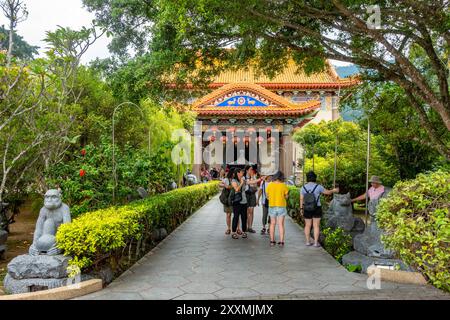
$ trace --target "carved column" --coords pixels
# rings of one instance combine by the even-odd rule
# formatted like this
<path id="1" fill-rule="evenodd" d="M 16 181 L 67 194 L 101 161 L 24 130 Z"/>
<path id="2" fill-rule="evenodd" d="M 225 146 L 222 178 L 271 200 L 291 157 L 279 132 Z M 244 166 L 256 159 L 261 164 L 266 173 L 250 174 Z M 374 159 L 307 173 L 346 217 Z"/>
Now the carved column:
<path id="1" fill-rule="evenodd" d="M 200 181 L 200 169 L 203 162 L 203 157 L 202 136 L 202 128 L 201 124 L 196 123 L 194 126 L 194 133 L 192 137 L 194 142 L 194 160 L 192 169 L 192 173 L 198 178 L 198 181 Z"/>
<path id="2" fill-rule="evenodd" d="M 282 159 L 281 163 L 283 163 L 283 168 L 282 170 L 287 180 L 292 174 L 293 176 L 293 144 L 291 135 L 293 129 L 292 125 L 284 125 L 283 132 L 283 150 Z"/>
<path id="3" fill-rule="evenodd" d="M 332 119 L 333 121 L 338 119 L 340 118 L 339 109 L 339 97 L 335 95 L 333 95 L 332 100 Z"/>
<path id="4" fill-rule="evenodd" d="M 283 135 L 283 141 L 284 147 L 283 162 L 284 172 L 286 179 L 293 175 L 293 146 L 292 139 L 290 134 L 285 135 L 284 133 Z"/>

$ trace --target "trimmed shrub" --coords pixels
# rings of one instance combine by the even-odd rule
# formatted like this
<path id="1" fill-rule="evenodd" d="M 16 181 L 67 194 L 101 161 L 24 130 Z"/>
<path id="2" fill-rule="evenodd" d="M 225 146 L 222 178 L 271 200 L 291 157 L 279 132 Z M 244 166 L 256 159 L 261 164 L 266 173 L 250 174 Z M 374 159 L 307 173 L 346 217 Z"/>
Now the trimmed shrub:
<path id="1" fill-rule="evenodd" d="M 324 249 L 338 261 L 340 262 L 343 256 L 348 253 L 352 250 L 352 237 L 342 229 L 338 227 L 339 228 L 333 229 L 328 227 L 321 230 L 324 237 L 324 241 L 323 243 Z"/>
<path id="2" fill-rule="evenodd" d="M 59 248 L 64 250 L 65 255 L 73 257 L 71 264 L 76 266 L 83 270 L 95 269 L 108 262 L 115 270 L 120 269 L 121 264 L 131 262 L 132 258 L 137 258 L 146 253 L 146 244 L 152 243 L 152 232 L 160 228 L 165 228 L 169 234 L 192 213 L 204 204 L 218 192 L 218 182 L 212 182 L 205 184 L 201 184 L 179 189 L 128 204 L 124 206 L 107 208 L 83 214 L 68 224 L 61 225 L 56 236 Z"/>
<path id="3" fill-rule="evenodd" d="M 377 220 L 379 225 L 386 233 L 381 239 L 388 248 L 395 250 L 403 261 L 419 271 L 436 287 L 450 292 L 450 173 L 440 170 L 429 174 L 419 174 L 415 179 L 397 183 L 388 197 L 380 202 L 377 212 Z"/>
<path id="4" fill-rule="evenodd" d="M 287 202 L 287 209 L 289 216 L 291 216 L 296 222 L 302 226 L 304 226 L 304 220 L 300 213 L 300 190 L 298 187 L 292 186 L 288 186 L 289 192 Z"/>

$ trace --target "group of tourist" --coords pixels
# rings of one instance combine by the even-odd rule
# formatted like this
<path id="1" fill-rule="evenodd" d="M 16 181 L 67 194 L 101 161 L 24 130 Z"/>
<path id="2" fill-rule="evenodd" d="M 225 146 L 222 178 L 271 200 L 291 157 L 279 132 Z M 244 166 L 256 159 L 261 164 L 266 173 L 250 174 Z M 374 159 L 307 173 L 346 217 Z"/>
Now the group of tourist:
<path id="1" fill-rule="evenodd" d="M 248 238 L 247 233 L 257 233 L 253 228 L 254 210 L 256 206 L 262 205 L 262 228 L 260 233 L 265 236 L 268 232 L 271 246 L 285 246 L 285 218 L 287 214 L 287 201 L 289 191 L 283 174 L 280 170 L 272 176 L 259 176 L 255 166 L 246 166 L 248 167 L 221 170 L 220 174 L 222 193 L 231 194 L 230 200 L 223 202 L 228 196 L 222 198 L 226 215 L 227 228 L 225 234 L 230 235 L 233 239 Z M 300 189 L 300 209 L 305 221 L 304 232 L 307 246 L 319 247 L 320 222 L 322 217 L 322 207 L 320 199 L 321 195 L 331 195 L 339 192 L 339 188 L 328 190 L 321 185 L 317 183 L 317 175 L 312 170 L 306 174 L 306 182 Z M 377 199 L 383 194 L 384 188 L 379 177 L 373 176 L 370 181 L 371 187 L 367 192 L 368 199 Z M 366 193 L 352 199 L 352 203 L 366 198 Z M 279 233 L 278 242 L 274 239 L 277 225 Z M 311 227 L 313 231 L 313 241 L 311 241 Z"/>

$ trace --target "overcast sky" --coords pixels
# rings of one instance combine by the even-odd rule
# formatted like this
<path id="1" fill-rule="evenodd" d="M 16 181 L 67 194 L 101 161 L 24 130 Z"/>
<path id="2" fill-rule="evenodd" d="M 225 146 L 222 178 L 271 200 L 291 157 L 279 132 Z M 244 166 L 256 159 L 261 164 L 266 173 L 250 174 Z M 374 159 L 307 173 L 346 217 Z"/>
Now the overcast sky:
<path id="1" fill-rule="evenodd" d="M 58 25 L 65 27 L 69 27 L 76 30 L 84 26 L 90 26 L 93 19 L 94 15 L 88 12 L 82 5 L 82 0 L 25 0 L 29 14 L 28 19 L 18 25 L 17 32 L 30 44 L 39 46 L 41 48 L 40 52 L 45 51 L 45 44 L 42 40 L 45 36 L 46 31 L 54 31 Z M 83 59 L 84 64 L 98 57 L 103 58 L 110 56 L 107 47 L 109 40 L 106 36 L 103 36 L 87 51 Z M 7 29 L 7 19 L 0 13 L 0 25 L 4 25 Z"/>
<path id="2" fill-rule="evenodd" d="M 27 20 L 19 24 L 17 32 L 30 44 L 39 46 L 41 54 L 45 49 L 45 44 L 42 40 L 45 36 L 46 31 L 54 31 L 58 25 L 65 27 L 69 27 L 76 30 L 84 26 L 90 26 L 95 14 L 89 13 L 83 6 L 81 0 L 24 0 L 27 6 L 29 15 Z M 109 40 L 106 36 L 102 36 L 87 52 L 81 62 L 86 63 L 98 57 L 105 58 L 109 56 L 108 48 Z M 0 25 L 4 25 L 7 29 L 7 19 L 0 13 Z M 337 61 L 331 61 L 336 65 L 348 65 L 345 63 L 341 63 Z"/>

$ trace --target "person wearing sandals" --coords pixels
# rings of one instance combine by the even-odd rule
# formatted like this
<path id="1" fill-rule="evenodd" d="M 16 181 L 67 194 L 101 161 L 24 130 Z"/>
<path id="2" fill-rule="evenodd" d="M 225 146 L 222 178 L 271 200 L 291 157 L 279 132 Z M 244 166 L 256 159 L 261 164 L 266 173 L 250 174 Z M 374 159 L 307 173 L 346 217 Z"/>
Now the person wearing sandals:
<path id="1" fill-rule="evenodd" d="M 279 241 L 277 245 L 284 246 L 285 234 L 285 227 L 284 229 L 285 218 L 287 214 L 287 210 L 286 208 L 287 204 L 288 192 L 289 192 L 288 188 L 284 182 L 284 176 L 282 172 L 278 171 L 273 177 L 271 182 L 268 185 L 266 189 L 266 195 L 269 201 L 270 230 L 270 245 L 273 246 L 277 244 L 275 240 L 275 230 L 277 223 L 279 230 Z"/>
<path id="2" fill-rule="evenodd" d="M 301 189 L 300 198 L 300 208 L 305 220 L 305 224 L 304 231 L 306 239 L 306 246 L 320 247 L 319 241 L 320 229 L 320 222 L 322 215 L 322 210 L 320 200 L 320 194 L 330 195 L 339 192 L 339 187 L 331 190 L 326 190 L 323 186 L 316 183 L 317 176 L 312 170 L 306 174 L 307 182 Z M 314 244 L 310 242 L 311 226 L 313 226 L 314 232 Z"/>
<path id="3" fill-rule="evenodd" d="M 234 207 L 230 206 L 224 205 L 224 211 L 226 214 L 226 219 L 227 229 L 225 233 L 227 235 L 231 234 L 231 215 Z M 222 181 L 219 186 L 226 189 L 231 190 L 232 188 L 231 183 L 233 176 L 233 170 L 229 170 L 225 177 L 222 178 Z"/>
<path id="4" fill-rule="evenodd" d="M 241 201 L 233 203 L 233 208 L 232 231 L 232 239 L 239 239 L 237 231 L 239 220 L 240 219 L 242 227 L 242 238 L 248 238 L 246 233 L 247 229 L 247 198 L 245 194 L 247 187 L 246 181 L 244 176 L 246 171 L 243 169 L 236 169 L 234 172 L 233 179 L 231 184 L 236 194 L 240 193 Z"/>
<path id="5" fill-rule="evenodd" d="M 270 227 L 270 218 L 268 214 L 269 208 L 268 200 L 266 196 L 267 192 L 266 189 L 271 180 L 271 176 L 265 176 L 263 180 L 260 187 L 258 194 L 257 204 L 261 203 L 263 215 L 262 213 L 262 223 L 263 227 L 261 231 L 262 235 L 266 234 L 267 231 L 266 226 L 268 223 Z M 259 202 L 261 198 L 262 202 Z"/>

